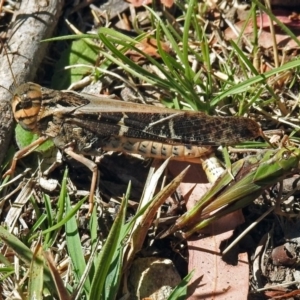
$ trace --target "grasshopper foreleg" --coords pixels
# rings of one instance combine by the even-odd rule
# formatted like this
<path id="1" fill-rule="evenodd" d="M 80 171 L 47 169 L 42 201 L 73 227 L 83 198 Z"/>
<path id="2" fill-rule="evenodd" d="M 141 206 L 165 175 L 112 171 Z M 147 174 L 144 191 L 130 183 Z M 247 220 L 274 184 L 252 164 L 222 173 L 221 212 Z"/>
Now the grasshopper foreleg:
<path id="1" fill-rule="evenodd" d="M 44 136 L 41 136 L 35 141 L 29 145 L 16 152 L 13 158 L 12 163 L 10 167 L 5 173 L 2 177 L 5 177 L 14 173 L 16 167 L 17 161 L 21 158 L 26 156 L 32 152 L 47 140 L 48 140 L 48 137 Z"/>

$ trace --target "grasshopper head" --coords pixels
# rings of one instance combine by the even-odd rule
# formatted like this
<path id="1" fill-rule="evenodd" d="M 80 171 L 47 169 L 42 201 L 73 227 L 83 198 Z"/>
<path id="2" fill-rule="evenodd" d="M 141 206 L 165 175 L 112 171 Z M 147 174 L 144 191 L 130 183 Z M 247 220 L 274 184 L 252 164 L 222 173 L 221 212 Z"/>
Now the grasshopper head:
<path id="1" fill-rule="evenodd" d="M 299 149 L 295 147 L 290 147 L 292 148 L 283 148 L 278 152 L 278 156 L 277 161 L 281 167 L 283 171 L 290 171 L 290 170 L 295 168 L 299 168 L 300 156 L 300 149 Z"/>
<path id="2" fill-rule="evenodd" d="M 12 101 L 12 108 L 14 116 L 17 122 L 21 125 L 23 129 L 30 131 L 34 131 L 36 127 L 39 114 L 41 108 L 41 104 L 42 98 L 41 89 L 39 85 L 32 83 L 26 83 L 21 85 L 15 90 L 14 95 Z"/>

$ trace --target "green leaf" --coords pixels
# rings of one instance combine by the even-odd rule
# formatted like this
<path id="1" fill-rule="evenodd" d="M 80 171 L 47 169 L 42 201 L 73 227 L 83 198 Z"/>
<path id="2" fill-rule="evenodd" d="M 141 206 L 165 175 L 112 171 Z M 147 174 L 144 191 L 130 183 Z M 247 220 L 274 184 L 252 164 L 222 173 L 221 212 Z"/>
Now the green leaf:
<path id="1" fill-rule="evenodd" d="M 30 132 L 25 130 L 18 124 L 15 129 L 15 136 L 18 147 L 21 149 L 29 145 L 33 142 L 39 137 L 37 134 L 33 134 Z M 41 153 L 44 153 L 54 147 L 54 145 L 52 141 L 50 139 L 42 144 L 37 148 L 34 151 Z"/>
<path id="2" fill-rule="evenodd" d="M 72 42 L 68 48 L 64 50 L 59 60 L 56 64 L 54 75 L 52 79 L 51 86 L 56 89 L 66 89 L 70 84 L 82 79 L 83 76 L 91 72 L 91 69 L 94 65 L 98 54 L 98 50 L 96 46 L 92 45 L 91 43 L 87 43 L 84 39 L 80 39 Z M 76 65 L 79 67 L 73 67 L 64 71 L 65 66 L 74 66 Z"/>

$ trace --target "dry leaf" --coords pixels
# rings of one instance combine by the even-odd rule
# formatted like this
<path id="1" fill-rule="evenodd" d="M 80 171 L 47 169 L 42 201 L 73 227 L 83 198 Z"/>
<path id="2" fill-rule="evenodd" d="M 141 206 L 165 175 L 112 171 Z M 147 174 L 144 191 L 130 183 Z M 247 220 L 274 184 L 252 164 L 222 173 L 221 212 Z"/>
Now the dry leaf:
<path id="1" fill-rule="evenodd" d="M 152 0 L 127 0 L 127 2 L 131 3 L 133 6 L 138 7 L 145 5 L 148 5 L 152 3 Z M 174 0 L 161 0 L 161 4 L 162 4 L 167 7 L 169 8 L 174 4 Z"/>
<path id="2" fill-rule="evenodd" d="M 188 241 L 189 258 L 188 271 L 196 270 L 189 287 L 189 300 L 195 299 L 247 299 L 249 284 L 249 270 L 248 257 L 246 253 L 238 254 L 237 265 L 230 265 L 223 261 L 221 256 L 219 247 L 221 242 L 229 238 L 236 226 L 244 222 L 241 211 L 236 211 L 213 223 L 212 226 L 206 228 L 205 234 L 210 234 L 210 237 L 198 238 L 192 241 Z M 196 201 L 198 201 L 211 186 L 207 181 L 206 177 L 200 165 L 193 164 L 180 186 L 180 192 L 184 195 L 188 194 L 192 188 L 197 184 L 190 196 L 187 204 L 188 209 L 194 206 Z M 173 165 L 171 161 L 169 167 L 169 171 L 173 174 L 177 174 L 186 165 L 177 163 Z"/>
<path id="3" fill-rule="evenodd" d="M 135 7 L 139 7 L 144 5 L 148 5 L 152 3 L 152 0 L 127 0 L 127 2 L 129 2 L 131 4 Z"/>
<path id="4" fill-rule="evenodd" d="M 257 25 L 259 29 L 259 38 L 258 42 L 260 46 L 267 49 L 273 46 L 272 34 L 271 36 L 269 25 L 270 25 L 270 20 L 268 16 L 264 13 L 257 17 Z M 289 11 L 285 10 L 273 10 L 273 14 L 299 38 L 300 38 L 300 19 L 295 17 L 295 14 Z M 287 47 L 291 49 L 299 46 L 293 41 L 289 35 L 287 35 L 275 22 L 274 25 L 277 44 L 278 48 L 282 48 Z M 244 31 L 243 36 L 251 39 L 253 32 L 253 25 L 252 21 L 250 21 Z M 237 38 L 236 34 L 232 30 L 230 27 L 225 30 L 225 40 L 236 40 Z M 244 21 L 240 21 L 235 24 L 235 27 L 241 30 L 244 24 Z"/>
<path id="5" fill-rule="evenodd" d="M 174 5 L 174 0 L 161 0 L 161 3 L 165 6 L 169 8 L 172 7 L 173 3 Z"/>
<path id="6" fill-rule="evenodd" d="M 157 43 L 156 39 L 152 38 L 146 38 L 134 46 L 139 49 L 146 54 L 157 59 L 161 58 L 157 50 Z M 144 59 L 145 59 L 145 57 L 136 51 L 132 50 L 128 50 L 125 54 L 130 57 L 131 61 L 138 62 Z M 169 47 L 166 43 L 160 42 L 160 45 L 164 51 L 168 53 L 171 51 Z"/>

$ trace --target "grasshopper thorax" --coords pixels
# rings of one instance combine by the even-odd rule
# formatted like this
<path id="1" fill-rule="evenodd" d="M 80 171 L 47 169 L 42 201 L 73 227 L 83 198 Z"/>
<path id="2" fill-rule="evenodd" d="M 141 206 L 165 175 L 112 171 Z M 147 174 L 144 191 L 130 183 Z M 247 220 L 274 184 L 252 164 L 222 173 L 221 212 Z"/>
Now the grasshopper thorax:
<path id="1" fill-rule="evenodd" d="M 12 101 L 12 108 L 15 119 L 22 127 L 24 129 L 30 131 L 34 131 L 36 127 L 41 107 L 42 95 L 40 86 L 36 84 L 32 83 L 26 83 L 21 85 L 15 90 L 14 95 Z"/>

